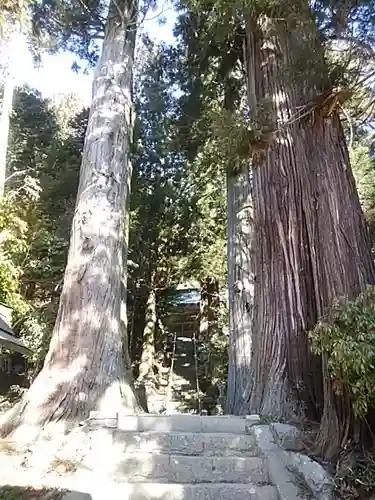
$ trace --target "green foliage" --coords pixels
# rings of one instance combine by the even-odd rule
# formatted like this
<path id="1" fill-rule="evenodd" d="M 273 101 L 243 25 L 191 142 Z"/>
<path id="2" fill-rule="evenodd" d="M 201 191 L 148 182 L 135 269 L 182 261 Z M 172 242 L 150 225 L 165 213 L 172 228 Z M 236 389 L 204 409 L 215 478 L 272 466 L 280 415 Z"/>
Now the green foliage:
<path id="1" fill-rule="evenodd" d="M 37 0 L 31 3 L 31 12 L 33 32 L 31 43 L 35 57 L 39 60 L 42 49 L 53 53 L 64 51 L 69 51 L 77 56 L 78 60 L 74 65 L 74 70 L 80 70 L 82 65 L 86 68 L 95 65 L 99 58 L 100 42 L 104 37 L 107 18 L 119 17 L 124 13 L 130 13 L 130 24 L 129 29 L 133 30 L 139 20 L 139 18 L 144 19 L 149 9 L 154 9 L 156 5 L 156 0 L 148 0 L 136 2 L 129 0 L 108 1 L 104 0 L 82 0 L 78 2 L 74 0 Z"/>
<path id="2" fill-rule="evenodd" d="M 136 84 L 136 97 L 137 121 L 135 135 L 134 169 L 131 201 L 129 258 L 137 264 L 137 268 L 132 270 L 131 277 L 134 283 L 150 285 L 152 275 L 153 285 L 161 289 L 179 282 L 177 262 L 184 250 L 185 242 L 185 222 L 184 218 L 185 198 L 182 191 L 181 178 L 182 156 L 171 147 L 171 141 L 176 101 L 170 90 L 174 85 L 172 67 L 175 52 L 168 47 L 155 45 L 146 38 L 143 42 L 147 57 L 142 62 Z"/>
<path id="3" fill-rule="evenodd" d="M 375 393 L 373 389 L 375 377 L 375 287 L 369 287 L 354 300 L 337 300 L 327 314 L 319 321 L 310 335 L 312 340 L 312 347 L 314 352 L 327 358 L 327 363 L 331 380 L 336 394 L 341 395 L 345 392 L 349 395 L 351 405 L 356 418 L 364 418 L 370 409 L 375 408 Z"/>
<path id="4" fill-rule="evenodd" d="M 374 161 L 370 153 L 370 145 L 367 136 L 356 142 L 356 143 L 350 152 L 351 163 L 356 182 L 357 188 L 361 203 L 362 208 L 368 222 L 372 239 L 374 242 L 375 234 L 375 168 Z"/>
<path id="5" fill-rule="evenodd" d="M 38 245 L 43 244 L 43 236 L 53 238 L 53 234 L 49 236 L 40 224 L 40 213 L 34 198 L 28 199 L 24 193 L 15 198 L 11 196 L 11 192 L 0 201 L 0 301 L 12 308 L 12 323 L 15 331 L 34 352 L 30 360 L 34 364 L 42 361 L 48 348 L 50 335 L 52 330 L 56 312 L 56 308 L 39 300 L 28 300 L 24 292 L 28 290 L 26 284 L 37 282 L 37 275 L 42 282 L 51 272 L 51 257 L 38 255 Z M 60 266 L 59 275 L 63 272 Z M 44 242 L 47 246 L 50 240 Z"/>
<path id="6" fill-rule="evenodd" d="M 23 200 L 24 205 L 18 206 L 8 197 L 4 197 L 0 202 L 0 287 L 0 301 L 13 308 L 16 314 L 20 314 L 25 313 L 28 309 L 27 305 L 20 294 L 19 283 L 23 273 L 23 262 L 27 255 L 28 247 L 28 243 L 32 237 L 30 233 L 30 227 L 27 223 L 24 218 L 27 199 Z M 30 202 L 28 209 L 34 203 Z"/>
<path id="7" fill-rule="evenodd" d="M 199 364 L 204 368 L 205 374 L 204 380 L 212 385 L 216 385 L 219 383 L 226 383 L 228 370 L 228 336 L 225 331 L 225 327 L 228 322 L 228 312 L 222 304 L 217 310 L 218 318 L 217 326 L 214 331 L 210 330 L 209 338 L 201 344 L 199 351 Z"/>
<path id="8" fill-rule="evenodd" d="M 2 0 L 0 6 L 0 38 L 3 33 L 2 32 L 3 26 L 7 24 L 14 24 L 16 21 L 23 20 L 26 15 L 27 6 L 30 2 L 27 0 Z"/>
<path id="9" fill-rule="evenodd" d="M 348 450 L 344 449 L 338 462 L 337 473 L 335 479 L 335 491 L 338 497 L 344 500 L 363 500 L 372 498 L 372 494 L 375 490 L 375 449 L 367 451 L 361 452 L 349 448 Z"/>
<path id="10" fill-rule="evenodd" d="M 35 303 L 30 305 L 28 309 L 22 314 L 20 314 L 16 317 L 14 326 L 20 336 L 33 352 L 29 360 L 32 365 L 34 374 L 41 368 L 48 350 L 57 313 L 58 302 L 54 303 L 42 304 Z"/>
<path id="11" fill-rule="evenodd" d="M 34 351 L 31 360 L 31 369 L 40 367 L 48 347 L 57 311 L 58 301 L 51 301 L 51 292 L 63 276 L 69 241 L 69 232 L 74 208 L 87 114 L 84 110 L 77 115 L 77 102 L 68 98 L 65 107 L 62 101 L 55 112 L 53 102 L 42 98 L 38 93 L 27 88 L 17 90 L 11 122 L 7 170 L 6 194 L 0 201 L 0 301 L 13 309 L 13 329 Z"/>

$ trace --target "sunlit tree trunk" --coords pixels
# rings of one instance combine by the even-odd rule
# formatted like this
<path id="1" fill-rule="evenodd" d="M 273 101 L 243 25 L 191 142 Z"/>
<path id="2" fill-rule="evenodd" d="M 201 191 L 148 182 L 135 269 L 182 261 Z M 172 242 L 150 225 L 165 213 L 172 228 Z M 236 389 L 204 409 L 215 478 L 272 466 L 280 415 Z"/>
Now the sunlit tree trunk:
<path id="1" fill-rule="evenodd" d="M 209 332 L 209 324 L 208 311 L 209 303 L 208 298 L 207 281 L 203 281 L 201 284 L 200 301 L 199 324 L 199 341 L 207 341 Z"/>
<path id="2" fill-rule="evenodd" d="M 139 368 L 139 373 L 138 380 L 142 381 L 153 376 L 153 366 L 155 354 L 155 336 L 157 316 L 156 313 L 156 294 L 152 285 L 151 287 L 146 306 L 145 321 L 145 325 L 143 333 L 142 347 L 142 351 Z"/>
<path id="3" fill-rule="evenodd" d="M 0 197 L 3 197 L 6 178 L 7 154 L 8 148 L 10 120 L 13 104 L 15 85 L 14 71 L 15 63 L 15 55 L 22 30 L 22 17 L 24 5 L 15 6 L 13 12 L 9 11 L 7 15 L 2 19 L 0 6 L 0 45 L 1 59 L 0 68 L 2 75 L 2 92 L 0 122 Z"/>
<path id="4" fill-rule="evenodd" d="M 217 327 L 218 323 L 218 317 L 220 304 L 219 287 L 219 281 L 212 279 L 208 279 L 207 282 L 208 311 L 208 332 L 209 336 L 212 332 L 214 332 Z"/>
<path id="5" fill-rule="evenodd" d="M 28 441 L 49 423 L 62 423 L 64 428 L 89 416 L 90 410 L 101 410 L 112 414 L 117 411 L 135 412 L 138 407 L 124 364 L 120 318 L 121 314 L 121 280 L 123 276 L 123 225 L 125 209 L 127 205 L 125 184 L 128 177 L 132 105 L 131 98 L 133 59 L 136 31 L 134 25 L 135 12 L 133 0 L 119 0 L 110 3 L 101 56 L 94 76 L 93 97 L 85 140 L 78 192 L 67 265 L 57 318 L 48 353 L 43 368 L 26 395 L 7 420 L 2 430 L 6 434 L 13 430 L 13 439 Z"/>
<path id="6" fill-rule="evenodd" d="M 239 414 L 244 411 L 245 398 L 250 386 L 252 333 L 253 295 L 253 259 L 252 250 L 253 228 L 250 169 L 245 168 L 237 174 L 229 173 L 227 182 L 228 204 L 228 283 L 229 305 L 229 338 L 228 385 L 227 390 L 226 413 Z"/>
<path id="7" fill-rule="evenodd" d="M 14 90 L 14 79 L 12 74 L 9 71 L 4 80 L 1 104 L 0 127 L 0 197 L 3 196 L 6 176 L 6 164 L 8 144 L 10 116 L 12 109 Z"/>
<path id="8" fill-rule="evenodd" d="M 131 358 L 130 354 L 131 346 L 131 339 L 128 337 L 132 335 L 132 325 L 129 333 L 127 300 L 128 288 L 128 265 L 127 267 L 128 254 L 130 221 L 130 195 L 131 189 L 132 167 L 131 163 L 129 160 L 125 178 L 125 197 L 126 201 L 124 218 L 123 233 L 123 250 L 122 254 L 123 262 L 123 270 L 121 292 L 121 317 L 120 319 L 122 331 L 123 355 L 127 372 L 131 372 Z M 133 123 L 129 123 L 131 134 L 133 130 Z M 134 121 L 134 116 L 131 116 L 132 120 Z M 133 319 L 134 317 L 134 311 L 133 313 Z"/>

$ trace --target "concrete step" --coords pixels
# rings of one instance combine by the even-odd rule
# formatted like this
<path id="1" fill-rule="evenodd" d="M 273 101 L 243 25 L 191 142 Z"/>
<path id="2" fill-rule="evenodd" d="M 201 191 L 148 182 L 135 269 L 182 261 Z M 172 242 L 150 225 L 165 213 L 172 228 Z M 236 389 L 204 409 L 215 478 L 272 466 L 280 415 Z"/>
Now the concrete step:
<path id="1" fill-rule="evenodd" d="M 185 433 L 171 432 L 167 433 L 157 432 L 134 432 L 114 430 L 113 435 L 113 442 L 117 445 L 119 444 L 123 445 L 123 451 L 130 453 L 142 452 L 151 453 L 158 453 L 176 455 L 207 456 L 256 456 L 258 452 L 258 448 L 256 444 L 255 436 L 251 434 L 247 435 L 216 433 Z"/>
<path id="2" fill-rule="evenodd" d="M 117 481 L 130 483 L 151 482 L 192 484 L 199 483 L 258 483 L 262 484 L 269 483 L 269 479 L 264 459 L 256 457 L 210 457 L 175 455 L 143 453 L 124 453 L 116 465 L 115 469 L 110 472 L 111 477 Z"/>
<path id="3" fill-rule="evenodd" d="M 260 424 L 259 416 L 253 415 L 244 417 L 234 416 L 205 416 L 185 414 L 163 415 L 152 415 L 148 414 L 138 415 L 115 415 L 105 414 L 98 412 L 91 412 L 89 420 L 85 422 L 91 427 L 106 426 L 128 431 L 146 431 L 169 432 L 198 433 L 221 433 L 246 434 L 253 425 Z"/>
<path id="4" fill-rule="evenodd" d="M 112 500 L 278 500 L 276 489 L 271 486 L 261 486 L 249 484 L 196 484 L 192 485 L 180 484 L 145 483 L 117 485 L 102 482 L 89 493 L 91 494 L 75 492 L 66 495 L 62 500 L 103 500 L 103 498 L 109 498 Z"/>

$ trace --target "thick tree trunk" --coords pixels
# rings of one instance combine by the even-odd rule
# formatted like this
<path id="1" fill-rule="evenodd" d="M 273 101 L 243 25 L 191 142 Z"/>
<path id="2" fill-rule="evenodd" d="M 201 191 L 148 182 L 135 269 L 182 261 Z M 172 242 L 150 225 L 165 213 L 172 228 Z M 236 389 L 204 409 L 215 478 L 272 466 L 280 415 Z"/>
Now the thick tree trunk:
<path id="1" fill-rule="evenodd" d="M 317 278 L 315 292 L 319 315 L 330 305 L 335 297 L 344 297 L 353 298 L 366 288 L 366 284 L 375 284 L 375 272 L 368 229 L 361 209 L 343 132 L 338 116 L 334 115 L 331 119 L 323 120 L 316 124 L 315 130 L 307 138 L 306 144 L 308 158 L 315 158 L 315 162 L 310 160 L 310 169 L 315 169 L 315 188 L 317 196 L 316 211 L 316 218 L 309 228 L 315 251 L 314 272 Z M 318 440 L 319 450 L 326 459 L 334 458 L 349 438 L 358 437 L 354 435 L 360 424 L 355 421 L 348 396 L 344 394 L 341 398 L 335 395 L 329 375 L 325 358 L 323 364 L 324 386 L 324 410 L 321 425 L 321 432 Z"/>
<path id="2" fill-rule="evenodd" d="M 132 105 L 131 100 L 132 72 L 135 37 L 133 1 L 129 0 L 111 2 L 101 57 L 94 76 L 93 97 L 85 140 L 78 192 L 67 266 L 58 314 L 48 354 L 43 368 L 28 392 L 3 428 L 3 432 L 8 433 L 15 428 L 12 438 L 22 441 L 28 441 L 48 423 L 75 424 L 89 415 L 90 410 L 101 410 L 112 414 L 117 411 L 135 412 L 138 407 L 123 361 L 120 318 L 121 300 L 121 281 L 123 274 L 123 223 L 126 204 L 125 185 L 127 177 Z M 118 8 L 122 10 L 123 16 L 119 16 Z"/>
<path id="3" fill-rule="evenodd" d="M 307 411 L 313 413 L 315 406 L 315 385 L 319 385 L 319 369 L 310 353 L 306 330 L 313 326 L 317 317 L 315 298 L 311 292 L 314 288 L 312 259 L 306 219 L 313 210 L 313 200 L 308 193 L 312 181 L 308 172 L 309 167 L 298 121 L 287 125 L 297 110 L 297 106 L 305 103 L 285 76 L 289 61 L 288 54 L 292 46 L 290 37 L 286 34 L 282 23 L 274 25 L 272 21 L 247 19 L 247 48 L 249 107 L 254 110 L 267 98 L 270 104 L 268 123 L 260 123 L 259 128 L 272 128 L 276 130 L 274 142 L 269 144 L 265 151 L 253 156 L 255 251 L 255 282 L 252 375 L 254 385 L 248 397 L 250 410 L 275 418 L 293 419 Z M 315 366 L 317 370 L 316 378 L 312 379 Z"/>
<path id="4" fill-rule="evenodd" d="M 229 304 L 229 341 L 228 382 L 226 406 L 226 413 L 239 414 L 245 411 L 245 397 L 249 390 L 251 366 L 252 330 L 253 298 L 253 261 L 252 248 L 253 232 L 252 203 L 250 169 L 245 170 L 235 175 L 229 173 L 227 190 L 228 196 L 228 282 Z"/>
<path id="5" fill-rule="evenodd" d="M 250 106 L 257 106 L 266 97 L 271 103 L 271 124 L 275 131 L 273 140 L 264 151 L 253 156 L 254 180 L 255 268 L 256 279 L 255 286 L 253 337 L 253 365 L 254 387 L 249 397 L 251 410 L 274 417 L 289 419 L 302 412 L 317 418 L 322 410 L 321 364 L 311 353 L 307 334 L 323 311 L 339 295 L 355 296 L 368 283 L 374 283 L 374 268 L 368 234 L 356 191 L 340 121 L 334 110 L 328 117 L 324 109 L 316 109 L 309 119 L 298 119 L 298 110 L 307 105 L 318 92 L 309 80 L 299 83 L 285 77 L 287 68 L 291 67 L 296 40 L 313 43 L 315 26 L 307 22 L 301 25 L 299 32 L 287 28 L 285 21 L 256 21 L 249 18 L 247 24 L 247 49 L 249 100 Z M 341 426 L 346 427 L 346 412 L 336 415 L 325 367 L 325 415 L 330 415 L 330 439 L 334 442 Z"/>
<path id="6" fill-rule="evenodd" d="M 145 325 L 143 333 L 142 353 L 140 360 L 138 382 L 142 382 L 153 377 L 153 365 L 155 354 L 155 334 L 157 317 L 156 312 L 156 294 L 153 286 L 150 290 L 147 302 L 145 317 Z"/>

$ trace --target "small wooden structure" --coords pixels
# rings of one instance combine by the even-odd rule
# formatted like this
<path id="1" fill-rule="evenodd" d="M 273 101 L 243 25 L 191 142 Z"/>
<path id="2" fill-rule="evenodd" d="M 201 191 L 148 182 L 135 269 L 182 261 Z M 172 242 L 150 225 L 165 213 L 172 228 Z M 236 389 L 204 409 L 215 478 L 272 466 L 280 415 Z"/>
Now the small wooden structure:
<path id="1" fill-rule="evenodd" d="M 12 309 L 1 303 L 0 304 L 0 347 L 4 347 L 10 350 L 15 351 L 26 356 L 30 356 L 32 354 L 32 350 L 27 347 L 22 341 L 16 337 L 11 327 L 11 317 Z"/>

